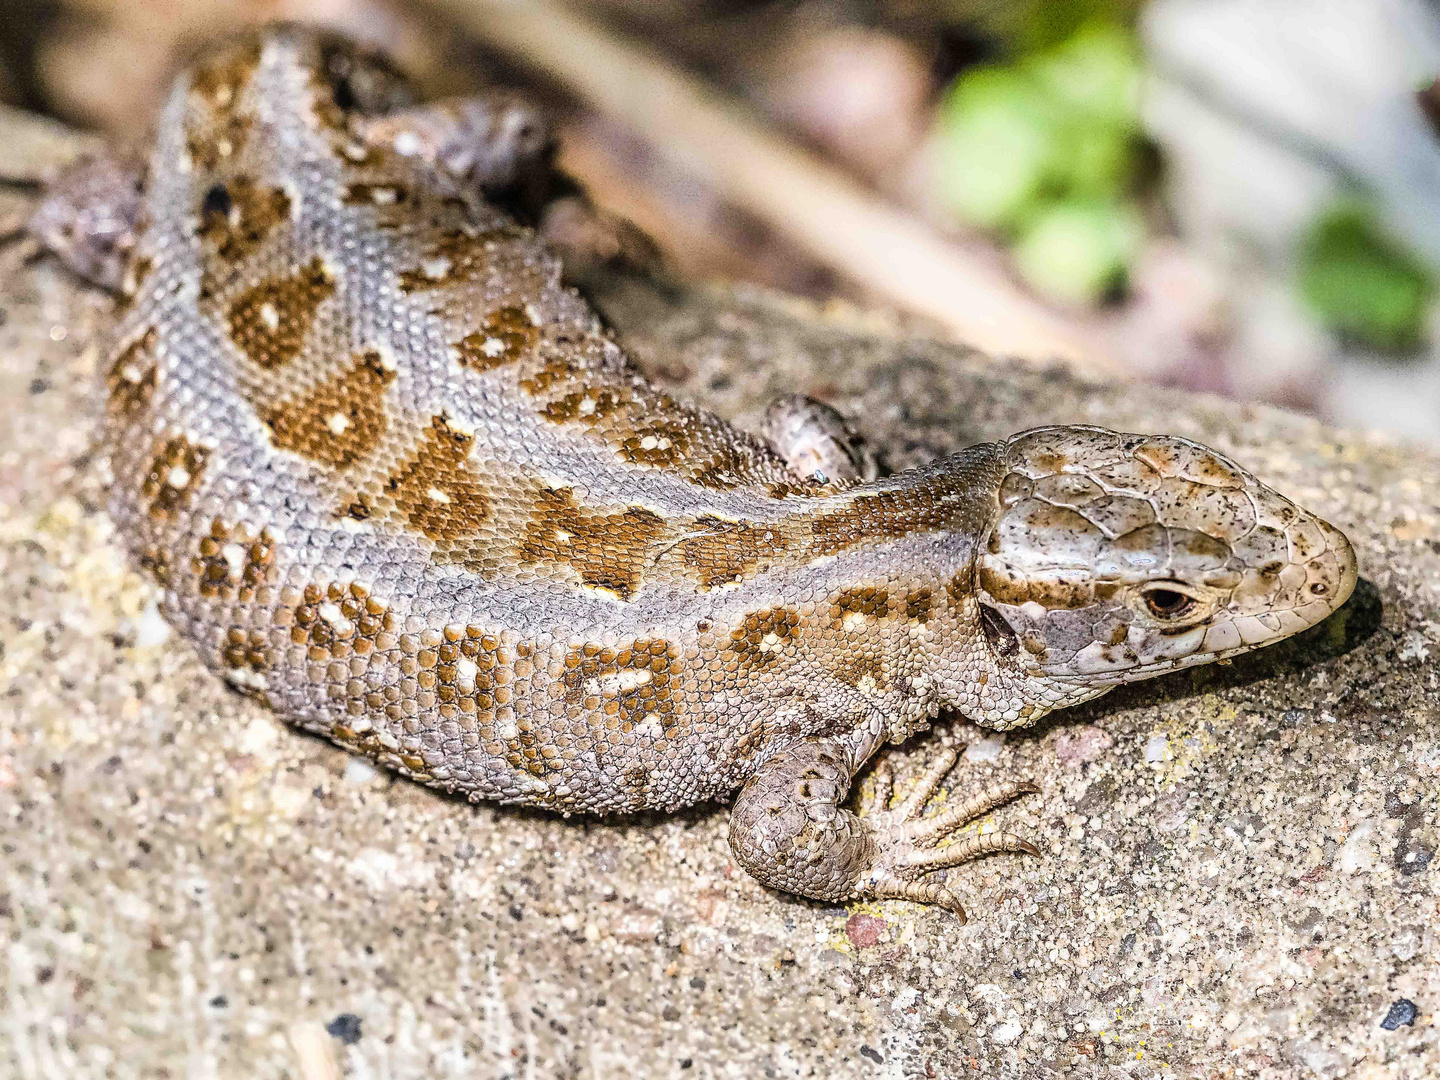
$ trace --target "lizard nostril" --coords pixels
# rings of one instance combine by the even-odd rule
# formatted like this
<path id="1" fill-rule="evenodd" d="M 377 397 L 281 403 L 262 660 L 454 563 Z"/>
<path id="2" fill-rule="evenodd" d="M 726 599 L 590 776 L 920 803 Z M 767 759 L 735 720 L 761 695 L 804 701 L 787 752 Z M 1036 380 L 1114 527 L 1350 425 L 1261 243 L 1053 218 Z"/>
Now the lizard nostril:
<path id="1" fill-rule="evenodd" d="M 1323 595 L 1329 592 L 1329 586 L 1322 582 L 1315 582 L 1309 586 L 1311 593 L 1318 596 Z"/>

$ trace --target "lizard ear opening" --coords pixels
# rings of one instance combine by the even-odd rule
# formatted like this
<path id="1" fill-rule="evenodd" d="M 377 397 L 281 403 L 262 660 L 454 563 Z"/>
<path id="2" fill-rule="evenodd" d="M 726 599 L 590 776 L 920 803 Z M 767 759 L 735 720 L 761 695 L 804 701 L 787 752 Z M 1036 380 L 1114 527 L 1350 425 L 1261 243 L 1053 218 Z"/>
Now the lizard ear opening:
<path id="1" fill-rule="evenodd" d="M 980 604 L 980 621 L 988 644 L 992 652 L 1006 658 L 1013 657 L 1017 653 L 1019 645 L 1016 633 L 1002 614 L 989 604 Z"/>

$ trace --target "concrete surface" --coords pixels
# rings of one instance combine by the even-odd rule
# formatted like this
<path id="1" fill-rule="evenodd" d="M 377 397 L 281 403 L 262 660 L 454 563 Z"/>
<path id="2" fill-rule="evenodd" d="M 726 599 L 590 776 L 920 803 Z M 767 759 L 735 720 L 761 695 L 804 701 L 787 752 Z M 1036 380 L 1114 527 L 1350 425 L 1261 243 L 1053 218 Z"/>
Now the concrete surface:
<path id="1" fill-rule="evenodd" d="M 623 280 L 597 286 L 607 313 L 651 371 L 734 416 L 752 416 L 771 393 L 804 388 L 855 412 L 894 468 L 1035 423 L 1064 420 L 1178 433 L 1210 441 L 1351 534 L 1365 581 L 1347 609 L 1304 637 L 1237 662 L 1132 687 L 1003 739 L 954 720 L 893 755 L 903 782 L 941 742 L 969 745 L 956 786 L 1033 776 L 1044 791 L 997 816 L 1038 841 L 1047 858 L 996 857 L 951 873 L 972 922 L 899 902 L 835 909 L 763 891 L 730 861 L 724 810 L 704 807 L 675 818 L 599 823 L 472 807 L 378 773 L 326 744 L 297 734 L 211 677 L 154 614 L 154 595 L 120 558 L 91 459 L 97 338 L 109 304 L 13 243 L 0 253 L 0 1076 L 21 1078 L 638 1077 L 1432 1077 L 1440 1074 L 1440 829 L 1440 460 L 1404 445 L 1332 430 L 1290 415 L 1144 388 L 1098 387 L 910 338 L 884 318 L 740 291 L 663 289 Z M 24 210 L 28 191 L 0 187 L 0 218 Z"/>

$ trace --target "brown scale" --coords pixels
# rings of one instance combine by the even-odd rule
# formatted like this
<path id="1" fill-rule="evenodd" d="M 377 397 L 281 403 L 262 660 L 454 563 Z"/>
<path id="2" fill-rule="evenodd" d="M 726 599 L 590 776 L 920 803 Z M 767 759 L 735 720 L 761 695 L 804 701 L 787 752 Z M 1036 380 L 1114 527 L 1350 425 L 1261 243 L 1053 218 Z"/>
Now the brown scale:
<path id="1" fill-rule="evenodd" d="M 563 682 L 567 704 L 588 714 L 604 717 L 597 722 L 606 730 L 606 742 L 618 747 L 636 727 L 658 724 L 664 738 L 673 738 L 680 719 L 675 698 L 685 671 L 679 646 L 662 639 L 637 639 L 625 647 L 614 649 L 588 644 L 566 654 Z"/>
<path id="2" fill-rule="evenodd" d="M 107 373 L 106 382 L 108 392 L 107 407 L 111 415 L 129 421 L 149 406 L 157 384 L 157 360 L 155 349 L 158 335 L 155 327 L 151 327 L 120 351 Z"/>
<path id="3" fill-rule="evenodd" d="M 706 515 L 695 519 L 693 529 L 699 533 L 680 542 L 676 547 L 683 558 L 687 575 L 695 580 L 702 590 L 742 580 L 757 570 L 763 557 L 777 555 L 784 550 L 785 540 L 783 532 L 777 528 L 730 521 Z"/>
<path id="4" fill-rule="evenodd" d="M 932 588 L 924 586 L 912 590 L 907 594 L 905 605 L 905 618 L 923 623 L 929 621 L 932 612 L 933 602 Z"/>
<path id="5" fill-rule="evenodd" d="M 888 589 L 866 586 L 841 591 L 831 599 L 828 611 L 831 629 L 838 632 L 844 629 L 847 616 L 858 615 L 868 619 L 885 619 L 890 613 L 890 602 Z"/>
<path id="6" fill-rule="evenodd" d="M 748 613 L 740 626 L 731 631 L 727 649 L 738 659 L 741 668 L 767 667 L 788 653 L 792 652 L 800 634 L 800 615 L 794 608 L 773 607 Z"/>
<path id="7" fill-rule="evenodd" d="M 453 345 L 461 365 L 479 371 L 489 370 L 517 362 L 532 350 L 539 339 L 539 330 L 532 323 L 523 309 L 515 306 L 504 306 L 488 314 L 480 330 L 467 335 Z"/>
<path id="8" fill-rule="evenodd" d="M 270 429 L 272 445 L 333 468 L 342 469 L 373 453 L 388 429 L 384 392 L 395 377 L 395 372 L 384 365 L 381 355 L 372 348 L 356 356 L 353 365 L 315 387 L 299 399 L 261 408 L 258 415 Z"/>
<path id="9" fill-rule="evenodd" d="M 193 171 L 200 174 L 213 172 L 224 163 L 233 160 L 243 151 L 254 122 L 252 117 L 241 114 L 227 114 L 212 122 L 199 121 L 192 117 L 187 123 L 186 147 Z"/>
<path id="10" fill-rule="evenodd" d="M 310 584 L 305 587 L 289 621 L 289 633 L 292 644 L 307 646 L 307 658 L 314 663 L 353 656 L 367 657 L 376 652 L 385 652 L 397 646 L 398 621 L 386 605 L 373 599 L 363 585 L 354 582 L 344 585 L 333 582 L 325 586 Z"/>
<path id="11" fill-rule="evenodd" d="M 484 527 L 490 515 L 490 499 L 484 486 L 467 461 L 474 438 L 451 427 L 444 416 L 435 416 L 425 431 L 413 457 L 386 481 L 384 488 L 411 527 L 439 546 L 435 559 L 469 565 L 478 558 L 473 541 L 487 534 Z"/>
<path id="12" fill-rule="evenodd" d="M 239 176 L 212 187 L 203 195 L 198 234 L 214 256 L 230 266 L 252 254 L 278 226 L 288 221 L 291 210 L 291 198 L 282 188 L 258 185 L 248 176 Z M 214 292 L 213 282 L 206 291 Z"/>
<path id="13" fill-rule="evenodd" d="M 582 584 L 611 591 L 622 600 L 630 600 L 641 586 L 652 543 L 664 533 L 665 521 L 649 509 L 635 506 L 608 513 L 577 505 L 572 488 L 541 490 L 517 552 L 522 563 L 566 564 L 577 573 Z"/>
<path id="14" fill-rule="evenodd" d="M 246 670 L 261 673 L 269 670 L 272 662 L 270 643 L 263 631 L 231 627 L 226 633 L 221 653 L 222 666 L 228 670 Z"/>
<path id="15" fill-rule="evenodd" d="M 254 33 L 238 39 L 193 70 L 190 79 L 190 91 L 218 114 L 225 115 L 235 111 L 245 89 L 259 65 L 261 53 L 261 38 Z"/>
<path id="16" fill-rule="evenodd" d="M 970 531 L 960 516 L 975 517 L 978 513 L 964 478 L 939 474 L 911 487 L 858 496 L 844 509 L 827 513 L 814 519 L 811 525 L 813 555 L 835 555 L 857 544 L 874 544 L 906 537 L 913 534 L 951 529 Z"/>
<path id="17" fill-rule="evenodd" d="M 522 238 L 526 235 L 518 226 L 505 225 L 473 234 L 457 228 L 443 233 L 430 244 L 420 265 L 400 272 L 398 282 L 403 292 L 411 293 L 451 286 L 476 280 L 487 280 L 496 269 L 496 244 Z"/>
<path id="18" fill-rule="evenodd" d="M 288 364 L 300 355 L 307 335 L 321 304 L 335 292 L 335 284 L 331 274 L 321 258 L 316 256 L 295 274 L 263 281 L 245 290 L 230 305 L 225 317 L 232 341 L 253 362 L 264 369 L 273 370 Z"/>
<path id="19" fill-rule="evenodd" d="M 169 552 L 162 548 L 151 546 L 144 549 L 139 556 L 138 561 L 141 570 L 149 574 L 155 582 L 163 587 L 168 587 L 171 580 L 171 560 Z"/>
<path id="20" fill-rule="evenodd" d="M 243 604 L 254 600 L 257 589 L 267 582 L 276 557 L 276 540 L 267 528 L 255 537 L 243 523 L 231 528 L 218 517 L 213 520 L 209 534 L 201 538 L 196 555 L 192 560 L 192 572 L 197 576 L 199 593 L 208 598 L 236 599 Z M 231 544 L 240 545 L 243 557 L 237 578 L 231 560 L 227 557 L 226 549 Z"/>
<path id="21" fill-rule="evenodd" d="M 167 519 L 188 503 L 204 472 L 210 453 L 207 448 L 192 443 L 184 435 L 176 435 L 168 439 L 155 453 L 142 484 L 142 497 L 150 501 L 147 511 L 150 518 L 157 520 Z"/>
<path id="22" fill-rule="evenodd" d="M 123 272 L 120 285 L 118 308 L 123 311 L 129 308 L 141 291 L 154 267 L 154 261 L 150 256 L 132 252 Z"/>

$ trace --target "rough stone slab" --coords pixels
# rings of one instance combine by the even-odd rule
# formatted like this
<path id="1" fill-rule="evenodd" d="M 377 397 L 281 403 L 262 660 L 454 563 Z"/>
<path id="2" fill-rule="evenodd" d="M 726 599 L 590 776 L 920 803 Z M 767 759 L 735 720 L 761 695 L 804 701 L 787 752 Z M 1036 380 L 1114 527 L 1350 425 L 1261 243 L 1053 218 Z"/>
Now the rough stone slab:
<path id="1" fill-rule="evenodd" d="M 1240 661 L 1136 686 L 1002 739 L 955 720 L 894 754 L 902 783 L 940 742 L 970 745 L 953 779 L 957 789 L 1010 776 L 1034 777 L 1044 791 L 998 816 L 1039 841 L 1047 858 L 996 857 L 952 873 L 972 922 L 898 902 L 836 909 L 764 892 L 729 860 L 723 809 L 628 822 L 573 821 L 467 805 L 377 773 L 227 691 L 155 617 L 153 592 L 120 558 L 91 459 L 98 334 L 109 304 L 14 244 L 0 253 L 0 1050 L 5 1077 L 727 1077 L 1095 1076 L 1420 1078 L 1440 1075 L 1440 834 L 1440 460 L 1414 449 L 1276 412 L 1156 390 L 1082 384 L 1066 374 L 992 363 L 954 347 L 910 339 L 882 318 L 743 291 L 666 289 L 623 280 L 598 287 L 605 310 L 650 370 L 734 416 L 752 416 L 778 390 L 819 392 L 856 413 L 894 468 L 1035 423 L 1065 420 L 1202 437 L 1347 530 L 1359 548 L 1363 586 L 1342 614 L 1301 638 Z M 1415 1003 L 1414 1023 L 1380 1027 L 1400 998 Z M 0 215 L 24 208 L 25 192 L 0 189 Z"/>

